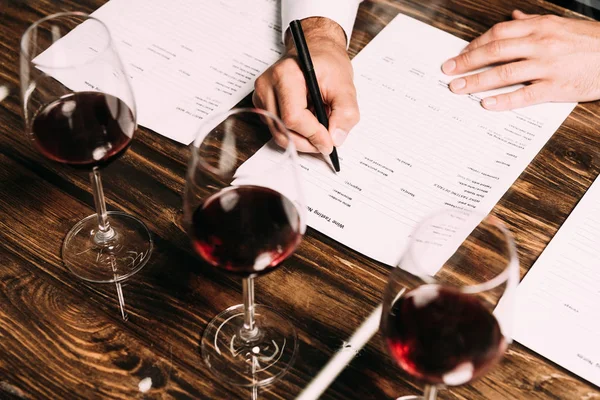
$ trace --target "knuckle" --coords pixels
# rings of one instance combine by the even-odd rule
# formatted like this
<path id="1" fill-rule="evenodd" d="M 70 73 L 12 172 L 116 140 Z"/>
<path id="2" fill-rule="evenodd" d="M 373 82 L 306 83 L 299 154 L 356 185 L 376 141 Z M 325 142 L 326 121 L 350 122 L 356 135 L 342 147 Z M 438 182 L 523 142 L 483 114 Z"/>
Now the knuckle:
<path id="1" fill-rule="evenodd" d="M 274 67 L 272 73 L 272 78 L 270 83 L 278 90 L 285 88 L 292 88 L 302 87 L 304 84 L 304 76 L 298 65 L 292 60 L 285 60 L 291 62 L 284 62 Z"/>
<path id="2" fill-rule="evenodd" d="M 515 72 L 513 67 L 512 64 L 505 64 L 499 67 L 498 68 L 498 74 L 499 78 L 502 82 L 506 83 L 511 81 L 513 77 Z"/>
<path id="3" fill-rule="evenodd" d="M 291 59 L 284 59 L 272 67 L 271 74 L 274 80 L 278 82 L 282 81 L 285 79 L 287 79 L 290 74 L 293 74 L 294 70 L 299 70 L 299 68 L 295 61 Z"/>
<path id="4" fill-rule="evenodd" d="M 268 84 L 267 83 L 267 77 L 266 79 L 265 75 L 261 75 L 256 79 L 254 84 L 255 94 L 257 93 L 255 92 L 264 92 Z"/>
<path id="5" fill-rule="evenodd" d="M 549 25 L 554 23 L 558 21 L 559 19 L 557 16 L 553 15 L 544 15 L 540 17 L 540 18 L 544 24 Z"/>
<path id="6" fill-rule="evenodd" d="M 502 22 L 493 26 L 490 31 L 492 39 L 497 39 L 501 38 L 506 30 L 506 22 Z"/>
<path id="7" fill-rule="evenodd" d="M 488 47 L 488 52 L 491 56 L 495 57 L 499 57 L 502 53 L 504 49 L 504 46 L 502 41 L 498 40 L 491 42 Z"/>
<path id="8" fill-rule="evenodd" d="M 295 130 L 299 125 L 301 121 L 301 117 L 299 113 L 292 111 L 286 110 L 288 111 L 282 110 L 282 120 L 287 127 Z"/>
<path id="9" fill-rule="evenodd" d="M 504 101 L 506 105 L 506 109 L 511 110 L 515 108 L 513 96 L 511 95 L 507 95 L 505 96 L 504 97 Z"/>
<path id="10" fill-rule="evenodd" d="M 530 86 L 524 86 L 526 87 L 522 88 L 523 93 L 523 97 L 525 104 L 532 104 L 537 102 L 537 92 Z"/>
<path id="11" fill-rule="evenodd" d="M 469 67 L 471 66 L 473 61 L 472 58 L 472 53 L 470 52 L 466 52 L 456 58 L 457 65 L 461 65 L 465 67 Z"/>
<path id="12" fill-rule="evenodd" d="M 541 39 L 540 40 L 540 44 L 542 45 L 546 52 L 551 53 L 559 51 L 561 46 L 561 42 L 556 37 L 548 35 L 549 36 L 545 36 Z"/>
<path id="13" fill-rule="evenodd" d="M 538 29 L 542 31 L 549 32 L 553 33 L 560 21 L 560 18 L 554 15 L 542 15 L 544 16 L 540 16 L 537 22 L 538 24 Z"/>
<path id="14" fill-rule="evenodd" d="M 481 82 L 481 74 L 475 74 L 468 77 L 465 77 L 465 78 L 467 82 L 466 87 L 476 88 L 480 86 Z"/>
<path id="15" fill-rule="evenodd" d="M 319 135 L 317 131 L 311 131 L 301 134 L 310 142 L 314 144 L 317 144 L 319 141 Z"/>
<path id="16" fill-rule="evenodd" d="M 256 90 L 255 90 L 252 96 L 252 101 L 255 106 L 260 108 L 260 107 L 262 104 L 260 97 Z"/>
<path id="17" fill-rule="evenodd" d="M 350 124 L 354 125 L 358 123 L 360 119 L 360 114 L 358 110 L 359 109 L 352 108 L 348 108 L 343 111 L 341 115 L 343 119 L 347 121 Z"/>
<path id="18" fill-rule="evenodd" d="M 275 66 L 274 66 L 272 70 L 272 77 L 274 82 L 280 82 L 284 80 L 286 74 L 285 70 L 288 69 L 283 65 L 285 64 L 279 64 Z"/>

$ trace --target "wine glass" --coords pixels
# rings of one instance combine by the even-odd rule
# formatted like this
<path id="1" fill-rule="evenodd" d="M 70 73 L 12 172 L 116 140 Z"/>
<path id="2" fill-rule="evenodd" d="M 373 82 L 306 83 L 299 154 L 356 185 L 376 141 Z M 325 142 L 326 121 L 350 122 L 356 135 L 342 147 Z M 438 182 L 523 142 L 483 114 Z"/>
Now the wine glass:
<path id="1" fill-rule="evenodd" d="M 272 308 L 254 303 L 254 278 L 272 271 L 291 255 L 300 242 L 305 229 L 305 208 L 300 185 L 296 151 L 288 131 L 278 118 L 264 110 L 239 108 L 232 110 L 205 123 L 192 146 L 192 154 L 187 174 L 184 198 L 184 216 L 186 228 L 194 249 L 200 257 L 213 267 L 227 271 L 243 278 L 243 304 L 230 307 L 215 317 L 205 329 L 201 343 L 202 357 L 213 373 L 228 383 L 256 388 L 269 384 L 285 373 L 294 361 L 297 350 L 297 337 L 295 329 L 288 319 L 275 312 Z M 287 138 L 281 147 L 272 142 L 261 148 L 270 136 Z M 260 149 L 262 156 L 251 158 Z"/>
<path id="2" fill-rule="evenodd" d="M 100 174 L 102 168 L 121 156 L 130 145 L 136 126 L 136 107 L 131 87 L 106 25 L 98 19 L 79 12 L 66 12 L 48 16 L 32 24 L 22 35 L 20 53 L 20 76 L 26 134 L 38 151 L 51 160 L 74 167 L 90 171 L 96 213 L 78 222 L 67 234 L 62 247 L 62 259 L 67 268 L 78 277 L 89 282 L 116 282 L 123 318 L 126 318 L 123 308 L 123 297 L 120 282 L 138 272 L 147 262 L 154 248 L 149 231 L 142 221 L 126 213 L 106 210 Z"/>
<path id="3" fill-rule="evenodd" d="M 511 340 L 511 310 L 519 277 L 518 259 L 514 242 L 508 230 L 498 218 L 461 210 L 449 209 L 436 213 L 419 223 L 413 232 L 398 265 L 391 273 L 384 294 L 381 327 L 390 355 L 408 375 L 426 384 L 424 396 L 406 396 L 398 399 L 436 399 L 438 388 L 466 384 L 481 376 L 499 361 Z M 494 314 L 494 309 L 501 302 L 501 308 Z"/>

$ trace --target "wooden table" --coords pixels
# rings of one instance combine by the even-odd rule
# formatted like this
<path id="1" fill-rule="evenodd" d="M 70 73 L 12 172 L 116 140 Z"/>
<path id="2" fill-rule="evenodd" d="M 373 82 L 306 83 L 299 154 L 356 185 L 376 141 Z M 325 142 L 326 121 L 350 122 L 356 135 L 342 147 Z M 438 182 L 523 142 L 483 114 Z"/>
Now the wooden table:
<path id="1" fill-rule="evenodd" d="M 221 384 L 208 372 L 199 355 L 199 341 L 205 325 L 218 312 L 241 301 L 241 280 L 200 266 L 182 228 L 182 192 L 189 149 L 141 127 L 129 151 L 103 174 L 108 207 L 141 216 L 154 234 L 155 248 L 151 261 L 141 273 L 124 285 L 129 321 L 123 323 L 117 310 L 114 285 L 86 286 L 67 271 L 60 260 L 60 245 L 68 229 L 81 218 L 94 212 L 88 175 L 46 161 L 25 139 L 18 95 L 18 38 L 29 24 L 47 14 L 68 10 L 94 11 L 103 0 L 67 1 L 58 4 L 49 0 L 37 1 L 3 0 L 0 10 L 0 80 L 12 86 L 13 94 L 0 105 L 0 398 L 52 399 L 91 398 L 200 398 L 215 399 L 250 398 L 250 390 Z M 297 328 L 301 342 L 299 356 L 291 372 L 273 386 L 260 392 L 260 398 L 290 399 L 299 393 L 379 302 L 389 269 L 310 229 L 295 255 L 279 270 L 257 281 L 257 301 L 272 305 L 290 317 Z M 515 233 L 524 275 L 600 171 L 600 136 L 597 131 L 600 108 L 599 103 L 580 104 L 493 210 Z M 349 51 L 355 56 L 399 11 L 471 41 L 495 23 L 509 18 L 511 9 L 518 7 L 527 12 L 577 16 L 545 1 L 489 0 L 424 1 L 420 0 L 381 0 L 362 3 Z M 474 384 L 445 391 L 440 396 L 446 399 L 588 399 L 600 397 L 599 389 L 515 343 L 499 366 Z M 380 335 L 375 336 L 324 394 L 323 399 L 391 399 L 403 394 L 418 394 L 421 387 L 407 379 L 386 354 Z M 143 395 L 138 386 L 144 377 L 152 377 L 153 387 Z"/>

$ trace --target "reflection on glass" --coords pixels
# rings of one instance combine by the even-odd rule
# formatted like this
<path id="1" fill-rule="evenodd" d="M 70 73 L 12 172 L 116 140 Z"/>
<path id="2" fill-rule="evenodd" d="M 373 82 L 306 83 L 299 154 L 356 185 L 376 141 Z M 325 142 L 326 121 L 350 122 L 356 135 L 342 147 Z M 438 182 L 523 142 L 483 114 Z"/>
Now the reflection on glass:
<path id="1" fill-rule="evenodd" d="M 457 210 L 444 210 L 422 221 L 413 233 L 397 268 L 392 271 L 384 295 L 381 328 L 391 356 L 405 373 L 426 385 L 424 397 L 406 396 L 400 399 L 435 399 L 439 387 L 463 385 L 482 376 L 499 361 L 511 340 L 511 307 L 519 276 L 517 255 L 511 235 L 498 218 Z M 501 303 L 501 310 L 495 313 L 494 309 Z"/>

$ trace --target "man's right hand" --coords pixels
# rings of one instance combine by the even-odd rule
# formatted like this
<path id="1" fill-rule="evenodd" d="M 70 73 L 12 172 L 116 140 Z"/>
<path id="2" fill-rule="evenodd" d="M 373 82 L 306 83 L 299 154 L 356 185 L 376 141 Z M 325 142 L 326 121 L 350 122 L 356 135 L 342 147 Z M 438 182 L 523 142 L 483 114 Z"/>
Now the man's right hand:
<path id="1" fill-rule="evenodd" d="M 289 31 L 286 35 L 286 54 L 256 80 L 253 101 L 255 106 L 267 110 L 280 117 L 286 126 L 292 133 L 292 138 L 298 150 L 302 152 L 319 152 L 327 155 L 331 153 L 334 145 L 339 147 L 344 141 L 349 131 L 355 126 L 359 119 L 359 112 L 353 78 L 353 70 L 346 49 L 345 33 L 338 24 L 326 18 L 314 17 L 302 20 L 302 25 L 323 99 L 329 111 L 329 131 L 321 124 L 310 110 L 307 88 L 303 73 L 297 60 L 295 47 Z M 286 146 L 286 136 L 275 137 L 276 143 Z"/>

